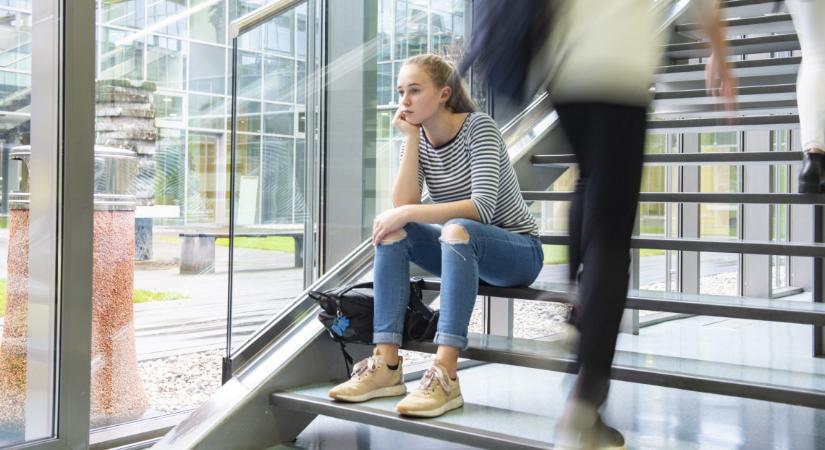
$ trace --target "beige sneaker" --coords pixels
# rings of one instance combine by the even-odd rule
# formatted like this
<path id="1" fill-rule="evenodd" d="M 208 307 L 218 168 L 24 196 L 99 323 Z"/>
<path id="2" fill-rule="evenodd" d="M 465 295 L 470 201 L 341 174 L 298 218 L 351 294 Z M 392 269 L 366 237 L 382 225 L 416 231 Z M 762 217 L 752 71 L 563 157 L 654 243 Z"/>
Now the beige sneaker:
<path id="1" fill-rule="evenodd" d="M 332 399 L 349 402 L 361 402 L 379 397 L 388 397 L 406 394 L 406 387 L 403 380 L 403 358 L 399 357 L 398 366 L 396 370 L 389 369 L 385 361 L 376 348 L 371 357 L 360 361 L 353 367 L 351 379 L 331 389 L 328 394 Z"/>
<path id="2" fill-rule="evenodd" d="M 458 379 L 454 380 L 450 379 L 445 368 L 435 363 L 423 376 L 417 389 L 405 397 L 396 407 L 397 412 L 404 415 L 419 417 L 437 417 L 449 411 L 463 406 L 463 398 L 461 394 Z"/>

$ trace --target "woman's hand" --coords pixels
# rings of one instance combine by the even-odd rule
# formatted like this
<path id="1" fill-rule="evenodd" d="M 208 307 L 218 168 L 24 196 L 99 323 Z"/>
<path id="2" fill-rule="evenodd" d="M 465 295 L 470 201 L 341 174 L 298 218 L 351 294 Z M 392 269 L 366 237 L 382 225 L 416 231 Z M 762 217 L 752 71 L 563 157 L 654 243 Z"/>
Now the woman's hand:
<path id="1" fill-rule="evenodd" d="M 374 246 L 378 245 L 385 237 L 395 231 L 402 229 L 409 221 L 407 213 L 409 209 L 403 206 L 391 209 L 380 214 L 374 219 L 373 225 L 372 242 Z"/>
<path id="2" fill-rule="evenodd" d="M 712 95 L 719 96 L 723 98 L 725 105 L 725 109 L 729 111 L 734 111 L 736 107 L 737 85 L 737 79 L 732 73 L 725 58 L 721 56 L 719 52 L 714 52 L 710 57 L 706 65 L 706 87 Z M 718 79 L 718 87 L 715 86 Z"/>
<path id="3" fill-rule="evenodd" d="M 404 107 L 402 104 L 397 110 L 393 118 L 392 122 L 392 126 L 397 129 L 406 136 L 417 137 L 419 133 L 420 126 L 407 122 L 404 112 L 403 113 Z"/>

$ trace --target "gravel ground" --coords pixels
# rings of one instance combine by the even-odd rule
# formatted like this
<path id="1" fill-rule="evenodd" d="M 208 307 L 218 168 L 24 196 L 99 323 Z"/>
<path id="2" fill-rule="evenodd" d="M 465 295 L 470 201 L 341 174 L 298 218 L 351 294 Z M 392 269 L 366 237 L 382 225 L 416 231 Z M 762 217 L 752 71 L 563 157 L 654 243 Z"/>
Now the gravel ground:
<path id="1" fill-rule="evenodd" d="M 163 358 L 143 361 L 139 363 L 139 371 L 150 401 L 150 410 L 147 416 L 183 411 L 196 408 L 206 401 L 221 385 L 221 359 L 224 354 L 223 350 L 184 354 Z"/>

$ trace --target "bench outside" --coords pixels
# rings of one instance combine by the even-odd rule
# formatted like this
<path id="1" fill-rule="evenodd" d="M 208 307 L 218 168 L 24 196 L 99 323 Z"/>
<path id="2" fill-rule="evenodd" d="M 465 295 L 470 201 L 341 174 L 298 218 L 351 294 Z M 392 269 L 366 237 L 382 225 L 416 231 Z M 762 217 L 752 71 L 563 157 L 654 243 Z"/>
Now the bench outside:
<path id="1" fill-rule="evenodd" d="M 182 232 L 178 234 L 182 238 L 181 247 L 180 274 L 191 274 L 214 273 L 215 269 L 215 250 L 217 238 L 229 238 L 229 233 L 225 231 Z M 234 237 L 258 237 L 281 236 L 292 237 L 294 241 L 294 267 L 303 267 L 303 231 L 275 230 L 268 231 L 236 232 Z"/>

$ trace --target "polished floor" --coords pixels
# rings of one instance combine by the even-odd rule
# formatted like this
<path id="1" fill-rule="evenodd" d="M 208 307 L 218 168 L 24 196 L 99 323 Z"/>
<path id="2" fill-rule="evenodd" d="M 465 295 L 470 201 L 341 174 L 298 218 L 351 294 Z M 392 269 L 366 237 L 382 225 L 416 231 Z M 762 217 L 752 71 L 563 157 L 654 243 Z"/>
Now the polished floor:
<path id="1" fill-rule="evenodd" d="M 605 420 L 622 431 L 628 442 L 628 449 L 784 449 L 802 450 L 825 449 L 825 410 L 614 381 L 605 413 Z M 640 336 L 623 336 L 618 347 L 691 358 L 696 357 L 764 367 L 790 366 L 795 369 L 822 370 L 824 359 L 810 357 L 810 327 L 724 319 L 695 317 L 666 323 L 643 329 Z M 502 365 L 490 364 L 463 370 L 460 375 L 465 402 L 481 404 L 547 417 L 546 427 L 551 428 L 558 417 L 572 377 L 564 374 Z M 471 447 L 320 416 L 293 443 L 275 448 L 355 450 L 378 449 L 404 450 L 409 449 L 467 449 Z"/>

